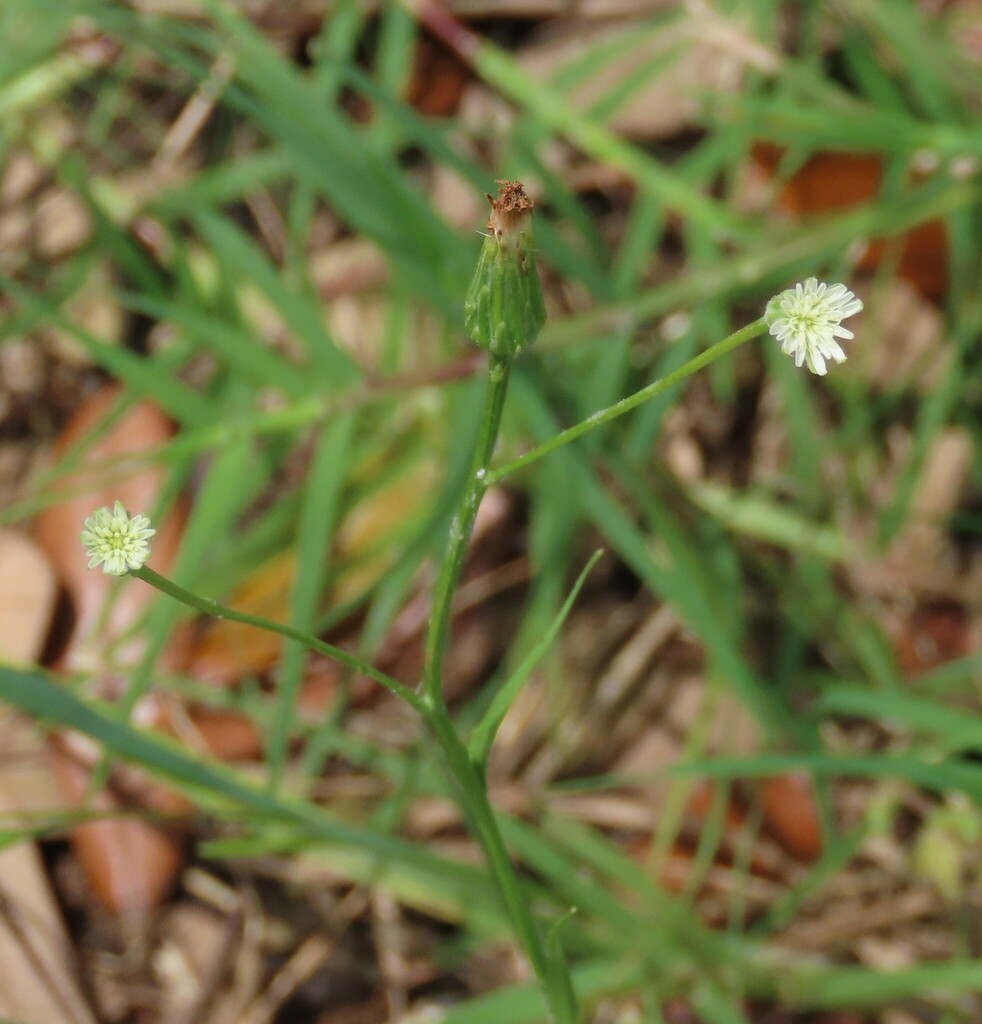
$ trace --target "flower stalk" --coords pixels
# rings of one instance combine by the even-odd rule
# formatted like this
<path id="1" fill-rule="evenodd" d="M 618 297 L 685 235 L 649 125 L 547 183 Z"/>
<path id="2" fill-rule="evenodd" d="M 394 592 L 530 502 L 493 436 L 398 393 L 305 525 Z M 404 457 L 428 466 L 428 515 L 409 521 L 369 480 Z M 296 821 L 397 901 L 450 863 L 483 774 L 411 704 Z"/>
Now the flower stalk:
<path id="1" fill-rule="evenodd" d="M 217 618 L 252 626 L 297 642 L 316 652 L 324 655 L 362 674 L 383 686 L 421 712 L 422 701 L 415 691 L 356 656 L 344 650 L 285 624 L 259 616 L 238 611 L 209 598 L 202 597 L 180 586 L 175 582 L 144 565 L 132 571 L 131 575 L 142 580 L 161 592 L 198 612 Z"/>
<path id="2" fill-rule="evenodd" d="M 516 458 L 492 470 L 486 475 L 487 486 L 498 482 L 507 476 L 536 462 L 561 447 L 629 412 L 647 401 L 679 384 L 698 371 L 748 341 L 766 333 L 768 328 L 764 318 L 759 318 L 700 353 L 672 372 L 623 399 L 597 412 Z"/>

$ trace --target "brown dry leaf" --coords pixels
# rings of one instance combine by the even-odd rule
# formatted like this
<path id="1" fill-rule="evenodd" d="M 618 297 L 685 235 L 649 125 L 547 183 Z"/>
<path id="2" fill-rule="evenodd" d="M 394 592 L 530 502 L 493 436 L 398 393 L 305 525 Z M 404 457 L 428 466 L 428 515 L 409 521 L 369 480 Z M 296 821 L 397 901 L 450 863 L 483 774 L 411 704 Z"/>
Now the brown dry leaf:
<path id="1" fill-rule="evenodd" d="M 151 452 L 170 438 L 172 425 L 162 411 L 142 400 L 124 411 L 86 451 L 81 467 L 62 482 L 73 496 L 39 514 L 35 533 L 68 592 L 75 615 L 75 627 L 61 661 L 66 668 L 88 670 L 109 689 L 115 671 L 139 657 L 143 642 L 138 636 L 113 650 L 116 639 L 126 634 L 140 618 L 155 591 L 130 579 L 121 581 L 87 568 L 85 555 L 78 538 L 82 522 L 94 509 L 120 500 L 130 512 L 152 513 L 166 483 L 167 469 L 149 464 L 126 472 L 126 457 Z M 182 842 L 172 831 L 132 817 L 92 822 L 73 829 L 70 839 L 96 895 L 113 911 L 143 913 L 157 903 L 170 888 L 182 862 Z M 85 403 L 63 432 L 55 453 L 62 456 L 100 427 L 119 402 L 120 390 L 110 386 Z M 52 762 L 70 806 L 79 806 L 86 800 L 89 775 L 95 759 L 74 760 L 57 751 Z M 182 511 L 172 509 L 158 525 L 152 546 L 154 564 L 165 572 L 176 552 L 183 527 Z M 96 810 L 117 811 L 125 804 L 106 791 L 96 795 L 88 806 Z M 158 786 L 143 793 L 144 801 L 168 804 L 168 794 Z M 98 477 L 91 468 L 96 463 L 102 468 Z M 75 738 L 62 737 L 64 743 L 75 743 Z"/>
<path id="2" fill-rule="evenodd" d="M 715 858 L 718 863 L 729 863 L 737 860 L 744 855 L 743 847 L 750 841 L 751 848 L 748 866 L 751 873 L 762 876 L 774 876 L 781 873 L 782 859 L 780 854 L 766 838 L 755 831 L 751 836 L 750 816 L 731 791 L 728 795 L 723 817 L 724 829 Z M 699 780 L 693 786 L 688 795 L 686 806 L 686 821 L 691 841 L 696 841 L 714 813 L 714 805 L 719 795 L 721 783 Z"/>
<path id="3" fill-rule="evenodd" d="M 615 58 L 598 61 L 598 70 L 563 93 L 574 110 L 587 111 L 616 91 L 624 82 L 652 67 L 645 83 L 612 113 L 606 124 L 614 132 L 638 138 L 655 139 L 668 137 L 691 125 L 699 115 L 705 92 L 731 90 L 738 86 L 745 62 L 742 57 L 695 32 L 687 17 L 664 23 L 654 31 L 637 18 L 602 20 L 577 16 L 563 19 L 543 40 L 525 48 L 519 57 L 522 68 L 539 81 L 548 82 L 564 68 L 582 59 L 585 51 L 595 48 L 601 55 L 610 47 L 622 47 Z"/>
<path id="4" fill-rule="evenodd" d="M 149 463 L 129 471 L 122 469 L 128 456 L 148 454 L 171 438 L 171 422 L 156 406 L 141 400 L 130 407 L 87 449 L 81 468 L 61 480 L 60 487 L 72 496 L 41 512 L 35 523 L 36 536 L 72 601 L 76 625 L 62 660 L 66 668 L 101 672 L 107 669 L 107 652 L 139 619 L 155 592 L 149 587 L 89 570 L 79 536 L 84 519 L 97 508 L 121 501 L 130 513 L 152 514 L 167 480 L 167 468 Z M 88 400 L 68 424 L 56 445 L 55 456 L 64 456 L 86 437 L 98 430 L 120 400 L 120 390 L 110 386 Z M 154 524 L 157 530 L 152 542 L 152 558 L 154 566 L 165 573 L 175 555 L 183 528 L 182 510 L 170 509 L 166 517 Z M 132 642 L 122 652 L 114 651 L 114 658 L 126 662 L 139 656 Z M 103 622 L 107 599 L 118 590 L 118 594 Z M 98 464 L 98 475 L 91 467 Z"/>
<path id="5" fill-rule="evenodd" d="M 406 521 L 406 510 L 418 507 L 419 496 L 431 493 L 436 480 L 436 463 L 429 458 L 415 461 L 402 473 L 355 505 L 342 520 L 336 533 L 337 557 L 353 563 L 337 582 L 331 598 L 339 604 L 344 604 L 373 584 L 389 566 L 397 553 L 390 541 L 400 533 L 399 526 Z"/>
<path id="6" fill-rule="evenodd" d="M 32 193 L 43 186 L 48 173 L 31 154 L 21 149 L 12 149 L 5 156 L 3 171 L 0 175 L 0 207 L 5 209 L 28 201 Z"/>
<path id="7" fill-rule="evenodd" d="M 33 724 L 12 709 L 0 706 L 0 790 L 6 791 L 8 797 L 4 805 L 4 813 L 0 814 L 0 829 L 16 828 L 17 813 L 37 815 L 62 810 L 64 801 L 46 756 L 46 743 L 43 735 Z"/>
<path id="8" fill-rule="evenodd" d="M 933 393 L 947 372 L 953 353 L 952 347 L 945 344 L 944 316 L 912 286 L 903 280 L 896 280 L 890 283 L 882 299 L 877 302 L 877 318 L 878 334 L 874 345 L 863 347 L 872 356 L 868 362 L 870 383 L 880 387 L 895 388 L 911 388 L 924 395 Z"/>
<path id="9" fill-rule="evenodd" d="M 189 901 L 182 901 L 169 911 L 162 923 L 160 944 L 154 954 L 155 973 L 162 981 L 161 989 L 162 1003 L 160 1019 L 175 1024 L 189 1024 L 207 1019 L 209 1010 L 223 994 L 221 990 L 223 979 L 233 968 L 242 928 L 242 915 L 240 911 L 223 914 Z"/>
<path id="10" fill-rule="evenodd" d="M 832 902 L 817 915 L 793 921 L 779 936 L 782 946 L 799 951 L 828 953 L 847 944 L 853 949 L 860 951 L 873 949 L 882 939 L 877 940 L 873 933 L 880 930 L 898 926 L 908 939 L 908 950 L 913 948 L 909 941 L 914 921 L 938 912 L 940 901 L 938 894 L 922 884 L 914 888 L 908 876 L 903 887 L 891 893 L 863 892 L 837 903 Z"/>
<path id="11" fill-rule="evenodd" d="M 448 117 L 456 112 L 467 84 L 475 75 L 456 53 L 429 34 L 421 34 L 417 41 L 413 70 L 406 94 L 406 101 L 423 115 L 429 117 Z"/>
<path id="12" fill-rule="evenodd" d="M 0 850 L 0 1015 L 29 1024 L 88 1024 L 93 1020 L 71 970 L 70 947 L 35 844 L 25 842 Z M 25 536 L 9 529 L 0 531 L 0 659 L 12 663 L 31 663 L 39 657 L 56 599 L 55 576 L 38 548 Z M 0 708 L 0 824 L 5 829 L 17 829 L 27 815 L 34 816 L 62 805 L 58 788 L 43 757 L 43 740 L 27 722 L 11 711 Z"/>
<path id="13" fill-rule="evenodd" d="M 950 600 L 953 594 L 972 598 L 972 579 L 962 577 L 958 554 L 947 528 L 948 521 L 957 510 L 970 483 L 975 456 L 973 437 L 962 427 L 949 427 L 938 434 L 925 458 L 923 468 L 912 500 L 906 525 L 894 539 L 883 557 L 859 567 L 856 576 L 862 588 L 882 592 L 892 598 L 904 593 L 929 600 Z"/>
<path id="14" fill-rule="evenodd" d="M 923 469 L 910 510 L 912 523 L 919 524 L 938 530 L 943 529 L 946 522 L 956 511 L 963 495 L 970 484 L 972 469 L 975 464 L 974 454 L 975 446 L 971 433 L 966 429 L 952 426 L 939 433 L 925 460 Z"/>
<path id="15" fill-rule="evenodd" d="M 762 750 L 762 735 L 759 723 L 746 707 L 735 695 L 727 690 L 715 696 L 710 740 L 712 748 L 731 756 L 750 756 Z"/>
<path id="16" fill-rule="evenodd" d="M 873 198 L 880 193 L 883 174 L 882 160 L 875 156 L 829 151 L 815 154 L 782 186 L 778 202 L 792 215 L 808 215 L 844 209 Z M 899 258 L 898 273 L 929 299 L 940 300 L 948 287 L 948 244 L 946 230 L 939 220 L 917 226 L 899 238 L 886 241 L 873 240 L 867 246 L 858 263 L 859 269 L 875 269 L 886 257 Z M 782 155 L 780 148 L 767 144 L 759 144 L 754 151 L 754 160 L 769 175 L 777 171 Z"/>
<path id="17" fill-rule="evenodd" d="M 57 596 L 57 589 L 53 571 L 38 547 L 26 536 L 13 530 L 0 529 L 0 661 L 19 664 L 33 663 L 40 655 L 44 640 L 49 630 Z"/>
<path id="18" fill-rule="evenodd" d="M 5 255 L 0 264 L 6 270 L 20 269 L 25 254 L 35 250 L 44 261 L 56 261 L 70 255 L 88 240 L 91 228 L 88 211 L 76 195 L 54 188 L 49 190 L 28 209 L 19 205 L 4 213 L 0 220 L 0 237 Z"/>
<path id="19" fill-rule="evenodd" d="M 161 707 L 163 728 L 172 733 L 193 751 L 206 754 L 230 762 L 252 760 L 258 757 L 263 749 L 263 739 L 254 722 L 245 715 L 221 709 L 198 707 L 189 712 L 175 700 L 169 701 Z"/>
<path id="20" fill-rule="evenodd" d="M 792 773 L 767 779 L 759 785 L 759 791 L 764 813 L 764 818 L 771 831 L 788 851 L 801 860 L 810 862 L 816 860 L 822 851 L 822 833 L 813 785 L 809 776 L 799 773 Z"/>
<path id="21" fill-rule="evenodd" d="M 895 643 L 898 666 L 905 677 L 914 678 L 953 660 L 970 655 L 972 648 L 969 616 L 965 609 L 953 603 L 940 603 L 926 607 L 917 608 L 904 618 L 898 626 Z"/>
<path id="22" fill-rule="evenodd" d="M 25 1024 L 94 1024 L 94 1019 L 72 974 L 70 953 L 71 945 L 64 931 L 39 857 L 33 844 L 23 843 L 0 852 L 0 1015 Z M 5 790 L 0 787 L 0 805 L 5 803 Z"/>
<path id="23" fill-rule="evenodd" d="M 272 633 L 239 623 L 222 620 L 208 622 L 202 636 L 188 642 L 181 659 L 184 670 L 198 679 L 216 685 L 230 687 L 251 676 L 255 676 L 266 670 L 278 660 L 284 639 Z M 230 595 L 228 605 L 239 611 L 279 621 L 286 618 L 289 610 L 295 571 L 295 560 L 291 552 L 285 552 L 262 565 L 242 582 Z"/>
<path id="24" fill-rule="evenodd" d="M 93 1019 L 75 979 L 70 954 L 71 944 L 65 932 L 41 860 L 33 843 L 25 842 L 0 850 L 0 1015 L 30 1024 L 89 1024 Z M 0 827 L 7 830 L 22 827 L 27 819 L 60 809 L 64 801 L 44 754 L 44 739 L 26 720 L 11 711 L 0 708 Z"/>
<path id="25" fill-rule="evenodd" d="M 384 286 L 388 276 L 388 264 L 384 253 L 374 241 L 358 237 L 334 240 L 310 255 L 309 273 L 318 293 L 329 309 L 334 300 L 341 296 L 376 290 Z"/>
<path id="26" fill-rule="evenodd" d="M 92 364 L 91 354 L 78 339 L 78 332 L 86 332 L 95 337 L 113 339 L 122 337 L 125 329 L 125 314 L 114 298 L 114 283 L 111 269 L 108 263 L 95 264 L 88 274 L 86 281 L 72 295 L 63 307 L 64 321 L 71 324 L 71 329 L 54 324 L 47 326 L 44 331 L 44 337 L 54 355 L 64 364 L 88 366 Z"/>
<path id="27" fill-rule="evenodd" d="M 89 780 L 98 755 L 84 738 L 72 734 L 51 745 L 51 761 L 65 795 L 73 806 L 83 806 L 110 816 L 76 826 L 71 833 L 72 846 L 98 899 L 113 913 L 141 917 L 160 904 L 170 891 L 183 864 L 183 840 L 176 829 L 157 826 L 134 816 L 118 816 L 122 812 L 143 813 L 148 807 L 154 812 L 171 813 L 187 810 L 183 799 L 156 785 L 141 785 L 142 791 L 132 799 L 107 788 L 88 799 Z"/>
<path id="28" fill-rule="evenodd" d="M 485 223 L 487 214 L 487 201 L 456 168 L 441 162 L 432 168 L 428 192 L 432 203 L 446 222 L 463 231 L 477 231 Z"/>

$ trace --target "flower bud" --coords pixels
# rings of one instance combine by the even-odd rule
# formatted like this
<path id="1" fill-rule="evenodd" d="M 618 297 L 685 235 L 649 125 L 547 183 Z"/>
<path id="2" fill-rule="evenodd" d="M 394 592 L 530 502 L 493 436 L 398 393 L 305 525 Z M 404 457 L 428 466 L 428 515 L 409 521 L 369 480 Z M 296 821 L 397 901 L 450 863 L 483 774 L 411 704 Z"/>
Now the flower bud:
<path id="1" fill-rule="evenodd" d="M 465 301 L 465 328 L 476 344 L 501 358 L 510 359 L 537 337 L 544 323 L 546 315 L 534 254 L 532 231 L 533 202 L 526 196 L 521 183 L 504 181 L 496 199 L 488 195 L 491 206 L 487 235 L 482 247 L 477 267 Z"/>

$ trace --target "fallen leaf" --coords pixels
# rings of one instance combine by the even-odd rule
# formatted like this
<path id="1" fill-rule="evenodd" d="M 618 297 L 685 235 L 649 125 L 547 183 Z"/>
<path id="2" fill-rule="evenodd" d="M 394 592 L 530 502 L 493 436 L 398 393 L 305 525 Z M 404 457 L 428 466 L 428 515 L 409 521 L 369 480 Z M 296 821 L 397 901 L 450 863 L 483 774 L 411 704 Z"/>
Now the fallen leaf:
<path id="1" fill-rule="evenodd" d="M 230 762 L 256 759 L 263 751 L 263 739 L 255 723 L 245 715 L 230 710 L 199 707 L 186 710 L 179 704 L 168 701 L 162 708 L 162 727 L 194 751 Z"/>
<path id="2" fill-rule="evenodd" d="M 877 388 L 908 389 L 924 396 L 931 395 L 938 389 L 949 372 L 955 349 L 948 341 L 944 314 L 906 281 L 897 280 L 889 283 L 878 295 L 876 305 L 876 337 L 868 340 L 873 344 L 867 349 L 865 335 L 857 333 L 864 341 L 864 347 L 869 353 L 868 365 L 870 383 Z"/>
<path id="3" fill-rule="evenodd" d="M 49 630 L 57 596 L 57 589 L 54 574 L 43 554 L 30 538 L 14 530 L 0 529 L 0 660 L 13 664 L 26 664 L 34 662 L 40 656 L 44 640 Z"/>
<path id="4" fill-rule="evenodd" d="M 62 668 L 88 671 L 109 693 L 118 687 L 118 674 L 141 655 L 144 641 L 138 633 L 118 644 L 139 621 L 154 593 L 150 587 L 89 570 L 79 535 L 84 518 L 99 507 L 121 501 L 130 513 L 152 514 L 167 482 L 167 468 L 145 461 L 127 470 L 125 459 L 136 454 L 148 455 L 172 436 L 171 422 L 155 405 L 140 400 L 123 412 L 85 452 L 78 469 L 61 479 L 61 485 L 71 496 L 40 513 L 35 524 L 36 535 L 67 591 L 74 613 L 74 627 L 59 661 Z M 171 888 L 183 862 L 183 842 L 177 831 L 134 817 L 111 817 L 77 826 L 70 834 L 72 845 L 97 897 L 111 910 L 121 913 L 144 913 L 157 904 Z M 70 806 L 117 814 L 186 806 L 161 786 L 147 784 L 137 800 L 126 800 L 110 789 L 89 796 L 89 780 L 98 755 L 83 760 L 68 755 L 81 738 L 62 734 L 51 745 L 51 762 Z M 56 447 L 56 456 L 65 457 L 84 439 L 101 428 L 122 397 L 118 387 L 108 387 L 86 402 L 66 427 Z M 166 572 L 176 553 L 183 527 L 183 509 L 177 508 L 155 523 L 151 560 L 155 567 Z"/>
<path id="5" fill-rule="evenodd" d="M 70 943 L 47 879 L 46 871 L 33 841 L 25 841 L 0 850 L 0 1015 L 27 1024 L 90 1024 L 93 1019 L 74 974 Z M 61 808 L 63 799 L 45 756 L 45 743 L 39 731 L 15 712 L 0 708 L 0 828 L 14 830 L 27 824 L 30 818 Z"/>
<path id="6" fill-rule="evenodd" d="M 626 81 L 643 74 L 645 79 L 623 102 L 619 102 L 603 120 L 612 131 L 637 138 L 663 139 L 691 126 L 697 121 L 707 92 L 734 90 L 741 80 L 745 63 L 732 46 L 724 47 L 693 31 L 687 17 L 663 23 L 656 32 L 646 31 L 643 23 L 634 18 L 600 19 L 572 15 L 551 26 L 546 37 L 520 51 L 519 61 L 523 69 L 538 81 L 548 82 L 583 55 L 584 48 L 596 48 L 598 53 L 621 46 L 617 59 L 600 60 L 593 72 L 563 92 L 572 109 L 586 111 L 609 100 Z"/>
<path id="7" fill-rule="evenodd" d="M 196 626 L 199 635 L 185 641 L 180 657 L 181 669 L 197 679 L 217 686 L 230 687 L 249 677 L 255 677 L 269 668 L 278 660 L 284 642 L 282 637 L 258 628 L 226 620 L 206 620 Z M 247 577 L 229 596 L 227 604 L 238 611 L 279 621 L 285 620 L 289 615 L 296 561 L 289 551 L 265 563 Z"/>
<path id="8" fill-rule="evenodd" d="M 184 800 L 159 786 L 142 788 L 137 798 L 131 799 L 110 786 L 89 797 L 88 792 L 90 778 L 97 759 L 95 751 L 83 737 L 62 735 L 53 742 L 50 749 L 53 766 L 69 804 L 107 814 L 105 818 L 87 822 L 72 829 L 70 836 L 72 847 L 96 896 L 107 909 L 119 915 L 143 916 L 160 904 L 170 891 L 183 864 L 184 842 L 177 829 L 155 825 L 137 816 L 152 811 L 167 813 L 187 810 Z M 79 756 L 79 744 L 84 744 L 85 755 Z"/>
<path id="9" fill-rule="evenodd" d="M 0 852 L 0 1015 L 21 1024 L 95 1024 L 72 970 L 71 945 L 64 931 L 53 896 L 48 885 L 44 867 L 32 843 L 21 843 Z M 4 791 L 0 786 L 0 804 L 4 804 Z"/>
<path id="10" fill-rule="evenodd" d="M 408 85 L 406 101 L 423 115 L 429 117 L 447 117 L 456 113 L 464 90 L 474 74 L 456 53 L 427 33 L 422 33 L 417 40 L 413 72 Z"/>
<path id="11" fill-rule="evenodd" d="M 879 157 L 860 154 L 825 151 L 814 154 L 784 183 L 779 194 L 779 203 L 794 216 L 824 213 L 845 209 L 878 196 L 882 186 L 883 164 Z M 938 302 L 946 292 L 948 280 L 948 244 L 946 231 L 941 221 L 931 221 L 918 225 L 897 239 L 870 241 L 857 264 L 858 269 L 872 270 L 879 266 L 887 253 L 899 252 L 898 273 L 928 298 Z M 780 148 L 769 144 L 760 144 L 754 148 L 754 160 L 770 175 L 777 171 L 782 155 Z"/>
<path id="12" fill-rule="evenodd" d="M 153 404 L 141 400 L 124 412 L 87 450 L 78 469 L 60 479 L 59 487 L 71 496 L 39 513 L 35 523 L 35 535 L 71 599 L 75 626 L 60 661 L 69 670 L 105 671 L 109 663 L 108 652 L 137 622 L 155 593 L 151 588 L 90 570 L 79 537 L 84 519 L 96 509 L 120 500 L 130 513 L 153 514 L 167 480 L 168 469 L 148 462 L 130 470 L 113 470 L 107 478 L 107 468 L 137 454 L 147 455 L 170 439 L 173 428 L 168 418 Z M 100 428 L 120 400 L 120 389 L 110 386 L 87 401 L 67 425 L 56 446 L 55 457 L 66 457 L 78 443 Z M 151 565 L 165 573 L 175 557 L 183 527 L 183 508 L 176 508 L 154 523 L 157 532 L 152 541 Z M 139 655 L 139 638 L 112 651 L 115 662 L 134 661 Z M 107 599 L 114 597 L 107 613 Z"/>
<path id="13" fill-rule="evenodd" d="M 759 787 L 765 822 L 772 833 L 788 851 L 801 860 L 811 862 L 818 858 L 822 850 L 822 832 L 813 785 L 809 776 L 801 773 L 790 773 L 765 780 Z"/>
<path id="14" fill-rule="evenodd" d="M 90 1024 L 93 1020 L 72 970 L 71 943 L 64 929 L 35 843 L 28 841 L 0 849 L 0 1015 L 28 1024 Z M 31 663 L 39 656 L 50 622 L 56 594 L 54 575 L 43 555 L 28 537 L 6 528 L 0 531 L 0 655 L 7 662 Z M 44 739 L 26 720 L 0 707 L 0 827 L 13 830 L 60 803 L 60 792 L 44 757 Z"/>
<path id="15" fill-rule="evenodd" d="M 966 656 L 970 653 L 970 620 L 964 608 L 951 603 L 940 603 L 918 608 L 905 617 L 896 640 L 896 647 L 898 666 L 905 677 L 914 678 L 953 660 Z"/>

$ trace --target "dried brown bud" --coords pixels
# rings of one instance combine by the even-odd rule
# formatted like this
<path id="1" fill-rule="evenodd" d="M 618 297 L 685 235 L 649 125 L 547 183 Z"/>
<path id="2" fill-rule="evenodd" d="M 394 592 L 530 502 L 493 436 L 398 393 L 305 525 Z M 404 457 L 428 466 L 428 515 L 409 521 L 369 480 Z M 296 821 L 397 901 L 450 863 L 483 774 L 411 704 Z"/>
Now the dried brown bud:
<path id="1" fill-rule="evenodd" d="M 517 241 L 520 235 L 531 228 L 532 212 L 534 208 L 533 201 L 526 195 L 523 185 L 517 181 L 498 180 L 500 187 L 498 199 L 486 194 L 492 209 L 487 224 L 488 229 L 499 242 Z"/>

